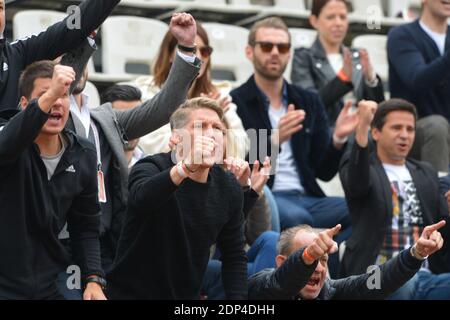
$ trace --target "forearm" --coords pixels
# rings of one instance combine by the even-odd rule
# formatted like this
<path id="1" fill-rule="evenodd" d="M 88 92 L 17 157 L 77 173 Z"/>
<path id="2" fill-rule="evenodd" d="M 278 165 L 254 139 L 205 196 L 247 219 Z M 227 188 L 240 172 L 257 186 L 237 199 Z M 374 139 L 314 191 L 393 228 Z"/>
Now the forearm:
<path id="1" fill-rule="evenodd" d="M 370 185 L 370 172 L 369 151 L 368 147 L 363 148 L 358 145 L 358 143 L 354 143 L 350 154 L 346 154 L 340 170 L 340 178 L 347 195 L 352 197 L 356 197 L 364 195 L 369 191 Z"/>
<path id="2" fill-rule="evenodd" d="M 141 176 L 137 179 L 133 179 L 133 182 L 130 182 L 130 204 L 136 208 L 156 208 L 161 206 L 169 200 L 177 189 L 177 183 L 181 183 L 183 181 L 176 176 L 172 181 L 173 168 L 171 168 L 151 176 Z"/>
<path id="3" fill-rule="evenodd" d="M 159 93 L 149 100 L 140 106 L 134 109 L 126 111 L 116 111 L 118 121 L 124 129 L 128 139 L 133 140 L 141 137 L 159 128 L 168 123 L 171 115 L 186 99 L 188 91 L 199 70 L 199 66 L 196 66 L 185 61 L 177 54 L 166 82 Z"/>
<path id="4" fill-rule="evenodd" d="M 101 213 L 87 215 L 85 214 L 81 214 L 74 210 L 68 215 L 68 227 L 73 254 L 73 258 L 76 264 L 80 267 L 83 278 L 94 275 L 96 275 L 104 277 L 104 272 L 101 264 L 100 235 Z"/>
<path id="5" fill-rule="evenodd" d="M 353 90 L 353 86 L 352 83 L 348 83 L 344 82 L 337 77 L 336 77 L 325 85 L 324 87 L 319 89 L 319 95 L 323 102 L 326 107 L 327 108 L 331 106 L 335 103 L 340 101 L 345 95 Z"/>

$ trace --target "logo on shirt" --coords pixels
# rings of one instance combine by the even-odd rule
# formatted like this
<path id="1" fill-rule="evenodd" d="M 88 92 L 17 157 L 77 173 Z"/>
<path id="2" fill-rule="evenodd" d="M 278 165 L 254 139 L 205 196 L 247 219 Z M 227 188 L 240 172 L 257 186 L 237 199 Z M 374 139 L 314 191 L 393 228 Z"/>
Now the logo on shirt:
<path id="1" fill-rule="evenodd" d="M 76 171 L 73 165 L 71 165 L 65 170 L 66 172 L 75 173 Z"/>
<path id="2" fill-rule="evenodd" d="M 9 68 L 8 64 L 5 62 L 4 61 L 3 67 L 3 71 L 7 71 Z"/>

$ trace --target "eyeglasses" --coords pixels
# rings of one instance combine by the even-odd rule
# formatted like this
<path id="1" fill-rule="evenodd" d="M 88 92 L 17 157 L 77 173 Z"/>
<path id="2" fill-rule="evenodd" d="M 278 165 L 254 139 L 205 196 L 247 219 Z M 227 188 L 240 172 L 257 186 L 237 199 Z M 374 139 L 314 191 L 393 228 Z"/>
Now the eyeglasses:
<path id="1" fill-rule="evenodd" d="M 206 58 L 210 57 L 213 52 L 213 48 L 210 46 L 203 46 L 198 48 L 199 51 L 201 56 L 204 58 Z"/>
<path id="2" fill-rule="evenodd" d="M 281 54 L 285 54 L 289 52 L 291 47 L 291 44 L 289 43 L 277 43 L 277 44 L 269 42 L 261 41 L 255 42 L 256 45 L 260 45 L 261 49 L 264 53 L 271 53 L 273 49 L 274 46 L 276 46 L 279 53 Z"/>

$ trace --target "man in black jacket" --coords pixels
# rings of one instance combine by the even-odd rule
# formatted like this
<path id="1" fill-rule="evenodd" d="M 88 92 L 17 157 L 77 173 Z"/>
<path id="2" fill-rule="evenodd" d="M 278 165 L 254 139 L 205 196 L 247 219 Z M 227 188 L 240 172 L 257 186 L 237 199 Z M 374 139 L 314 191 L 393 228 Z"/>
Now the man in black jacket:
<path id="1" fill-rule="evenodd" d="M 247 295 L 247 268 L 244 248 L 243 215 L 243 197 L 242 190 L 234 176 L 215 163 L 223 163 L 224 127 L 222 123 L 223 111 L 214 100 L 202 98 L 189 100 L 174 113 L 171 119 L 174 140 L 177 141 L 176 154 L 161 154 L 145 158 L 136 164 L 130 174 L 130 189 L 129 202 L 125 225 L 120 240 L 116 258 L 112 270 L 108 275 L 108 298 L 116 299 L 200 299 L 200 289 L 209 258 L 210 248 L 215 242 L 221 253 L 222 261 L 222 278 L 227 299 L 245 299 Z"/>
<path id="2" fill-rule="evenodd" d="M 30 64 L 36 61 L 45 60 L 52 60 L 65 53 L 79 46 L 94 30 L 98 28 L 109 15 L 120 0 L 87 0 L 80 3 L 77 19 L 80 23 L 80 28 L 71 28 L 75 17 L 68 17 L 62 21 L 53 25 L 43 32 L 38 35 L 15 41 L 11 43 L 7 42 L 3 36 L 0 37 L 0 111 L 5 109 L 16 108 L 19 100 L 18 89 L 19 78 L 22 71 Z M 0 0 L 0 33 L 2 36 L 5 28 L 5 0 Z"/>
<path id="3" fill-rule="evenodd" d="M 266 269 L 249 279 L 249 299 L 256 299 L 311 300 L 316 299 L 323 300 L 384 299 L 411 278 L 419 269 L 422 262 L 420 256 L 430 255 L 439 250 L 443 245 L 443 238 L 437 230 L 446 224 L 444 220 L 436 224 L 425 228 L 422 235 L 411 249 L 406 249 L 383 265 L 379 267 L 375 266 L 369 273 L 337 280 L 332 280 L 327 277 L 327 268 L 328 254 L 335 252 L 337 248 L 337 243 L 333 241 L 333 237 L 338 233 L 341 227 L 340 225 L 317 234 L 311 227 L 305 225 L 296 227 L 286 230 L 281 234 L 279 242 L 279 254 L 276 259 L 277 269 Z"/>
<path id="4" fill-rule="evenodd" d="M 316 181 L 316 178 L 329 182 L 337 173 L 340 161 L 347 138 L 354 130 L 357 120 L 356 113 L 350 113 L 351 103 L 346 105 L 338 117 L 333 134 L 331 133 L 326 111 L 318 95 L 288 83 L 282 77 L 290 57 L 290 36 L 287 26 L 279 18 L 269 18 L 256 23 L 250 32 L 246 54 L 254 66 L 255 74 L 244 84 L 230 93 L 245 128 L 256 130 L 256 141 L 251 141 L 249 164 L 257 158 L 261 163 L 266 155 L 271 156 L 276 174 L 271 176 L 268 185 L 274 194 L 279 209 L 281 230 L 301 224 L 306 224 L 322 228 L 328 228 L 340 223 L 343 227 L 343 231 L 340 235 L 338 241 L 344 240 L 350 234 L 348 210 L 344 198 L 326 197 Z M 334 276 L 337 269 L 336 262 L 332 268 Z"/>
<path id="5" fill-rule="evenodd" d="M 351 151 L 343 160 L 340 173 L 352 221 L 352 236 L 348 239 L 341 267 L 342 275 L 347 276 L 363 273 L 370 265 L 383 263 L 414 243 L 425 226 L 444 220 L 449 221 L 449 211 L 443 196 L 440 192 L 438 176 L 429 164 L 408 159 L 407 156 L 414 142 L 417 114 L 414 105 L 402 99 L 393 99 L 378 105 L 374 102 L 362 101 L 359 106 L 360 120 L 356 132 L 356 141 Z M 450 234 L 449 223 L 441 230 L 447 245 L 439 252 L 428 258 L 423 268 L 411 282 L 396 294 L 396 298 L 422 299 L 437 298 L 450 298 L 450 254 L 448 242 Z M 368 144 L 368 133 L 371 125 L 372 138 L 376 143 L 376 151 L 370 154 Z M 408 286 L 415 288 L 407 295 Z"/>
<path id="6" fill-rule="evenodd" d="M 0 115 L 1 118 L 9 118 L 12 112 L 16 114 L 8 121 L 2 120 L 0 127 L 0 200 L 2 204 L 0 221 L 0 299 L 60 299 L 56 283 L 57 274 L 65 268 L 71 258 L 58 239 L 58 235 L 66 222 L 70 233 L 74 260 L 81 271 L 85 286 L 84 299 L 105 299 L 101 288 L 104 284 L 100 258 L 99 231 L 100 220 L 95 165 L 96 161 L 96 153 L 94 147 L 87 141 L 64 129 L 69 113 L 68 90 L 76 75 L 71 67 L 56 66 L 50 60 L 32 64 L 24 72 L 20 80 L 20 88 L 24 96 L 21 100 L 23 111 L 3 111 L 9 115 Z"/>

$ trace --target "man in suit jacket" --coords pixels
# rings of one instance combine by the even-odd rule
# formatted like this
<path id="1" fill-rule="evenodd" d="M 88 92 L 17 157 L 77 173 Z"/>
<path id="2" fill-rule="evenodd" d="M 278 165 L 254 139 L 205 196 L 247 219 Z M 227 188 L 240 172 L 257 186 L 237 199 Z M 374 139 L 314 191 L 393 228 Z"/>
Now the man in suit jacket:
<path id="1" fill-rule="evenodd" d="M 100 199 L 102 212 L 102 234 L 101 238 L 102 260 L 104 268 L 108 271 L 114 257 L 125 214 L 128 191 L 128 162 L 125 156 L 124 147 L 128 142 L 141 137 L 157 129 L 167 123 L 172 113 L 185 101 L 190 85 L 198 73 L 201 61 L 197 59 L 193 53 L 185 52 L 178 52 L 171 69 L 168 80 L 161 92 L 152 99 L 131 110 L 122 111 L 113 109 L 111 104 L 107 103 L 97 108 L 89 109 L 87 104 L 71 106 L 71 114 L 67 126 L 81 136 L 89 138 L 94 144 L 98 152 L 98 162 L 103 179 L 104 193 Z M 173 16 L 170 26 L 171 30 L 182 46 L 193 47 L 196 33 L 196 23 L 191 15 L 181 13 Z"/>
<path id="2" fill-rule="evenodd" d="M 255 73 L 245 84 L 230 93 L 238 108 L 237 113 L 241 118 L 245 128 L 257 130 L 256 141 L 252 141 L 250 152 L 250 163 L 253 163 L 256 153 L 260 162 L 268 154 L 275 163 L 276 173 L 267 184 L 273 191 L 279 208 L 281 228 L 284 229 L 301 224 L 308 224 L 315 227 L 328 228 L 340 223 L 345 230 L 340 236 L 339 242 L 350 234 L 349 225 L 348 210 L 344 199 L 325 196 L 315 179 L 319 178 L 325 181 L 331 180 L 336 174 L 347 136 L 352 133 L 357 121 L 357 115 L 349 113 L 350 105 L 346 105 L 337 120 L 333 136 L 331 133 L 326 112 L 318 95 L 287 83 L 283 78 L 283 73 L 290 58 L 290 34 L 285 24 L 279 18 L 269 18 L 255 24 L 250 33 L 246 54 L 254 65 Z M 263 150 L 264 143 L 267 149 Z"/>
<path id="3" fill-rule="evenodd" d="M 370 265 L 383 263 L 405 249 L 411 246 L 420 235 L 425 226 L 446 220 L 448 224 L 440 230 L 445 241 L 448 241 L 450 234 L 448 208 L 442 195 L 439 191 L 439 182 L 437 174 L 429 164 L 408 159 L 407 156 L 414 142 L 415 135 L 416 111 L 414 105 L 402 99 L 392 99 L 377 106 L 374 102 L 361 102 L 360 119 L 356 132 L 356 141 L 350 153 L 344 157 L 340 172 L 352 221 L 352 235 L 347 241 L 341 268 L 342 276 L 355 275 L 364 272 Z M 450 298 L 450 253 L 448 243 L 441 251 L 426 259 L 428 254 L 421 258 L 426 261 L 423 268 L 414 279 L 397 294 L 410 299 Z M 370 155 L 368 145 L 368 132 L 371 125 L 372 138 L 376 141 L 376 151 Z M 406 294 L 409 289 L 413 295 Z"/>
<path id="4" fill-rule="evenodd" d="M 443 2 L 426 0 L 423 4 L 423 11 L 420 19 L 414 22 L 397 27 L 390 31 L 387 45 L 389 64 L 389 70 L 391 97 L 405 99 L 415 104 L 420 119 L 417 124 L 416 140 L 411 156 L 416 159 L 430 162 L 436 170 L 449 172 L 450 150 L 450 130 L 449 126 L 450 112 L 450 43 L 447 20 L 450 16 L 450 5 Z"/>

